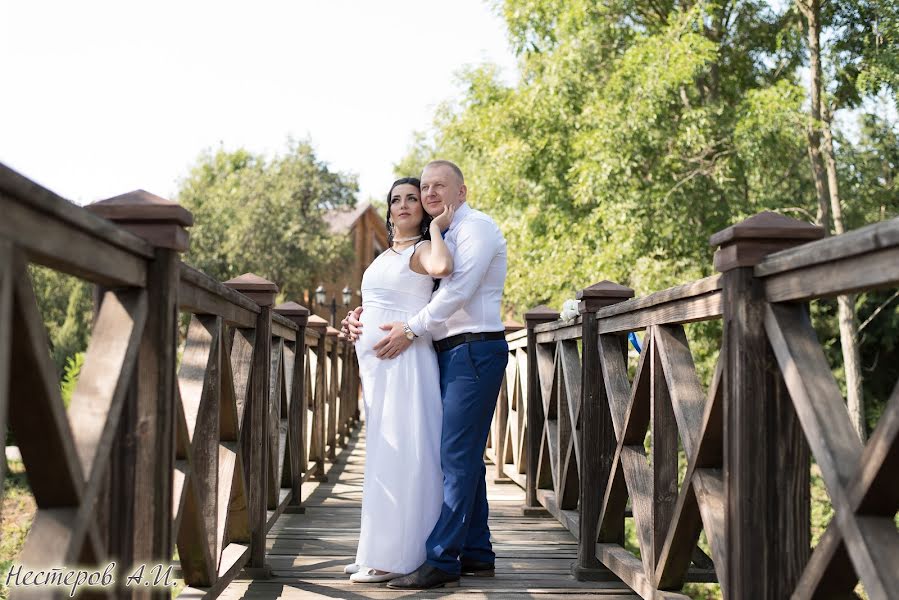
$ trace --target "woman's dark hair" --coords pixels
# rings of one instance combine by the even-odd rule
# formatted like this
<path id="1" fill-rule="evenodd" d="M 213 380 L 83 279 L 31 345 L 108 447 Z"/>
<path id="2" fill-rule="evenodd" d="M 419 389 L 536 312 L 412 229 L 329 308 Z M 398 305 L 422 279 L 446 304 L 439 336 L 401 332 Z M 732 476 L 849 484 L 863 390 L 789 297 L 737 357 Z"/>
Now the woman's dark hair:
<path id="1" fill-rule="evenodd" d="M 387 208 L 386 221 L 388 246 L 392 247 L 395 234 L 395 228 L 391 220 L 391 199 L 393 190 L 398 186 L 406 184 L 413 185 L 420 190 L 421 183 L 419 179 L 414 177 L 404 177 L 393 182 L 387 196 Z M 432 218 L 421 206 L 423 215 L 420 228 L 422 240 L 430 240 L 429 228 Z"/>

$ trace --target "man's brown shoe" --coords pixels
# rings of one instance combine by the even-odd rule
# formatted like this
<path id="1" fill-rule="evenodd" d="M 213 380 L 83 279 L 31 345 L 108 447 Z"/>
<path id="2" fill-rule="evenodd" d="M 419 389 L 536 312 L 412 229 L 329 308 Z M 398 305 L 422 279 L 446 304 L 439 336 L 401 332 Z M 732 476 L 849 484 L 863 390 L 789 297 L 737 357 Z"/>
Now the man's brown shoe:
<path id="1" fill-rule="evenodd" d="M 396 579 L 394 579 L 387 584 L 387 588 L 396 589 L 414 590 L 440 588 L 459 587 L 460 576 L 449 573 L 425 563 L 412 573 Z"/>

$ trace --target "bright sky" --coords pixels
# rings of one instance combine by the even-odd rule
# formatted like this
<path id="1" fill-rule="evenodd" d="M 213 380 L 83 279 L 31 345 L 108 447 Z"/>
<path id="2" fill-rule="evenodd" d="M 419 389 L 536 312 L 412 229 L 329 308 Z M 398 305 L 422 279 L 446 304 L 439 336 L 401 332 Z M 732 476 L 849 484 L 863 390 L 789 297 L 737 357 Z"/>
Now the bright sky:
<path id="1" fill-rule="evenodd" d="M 4 80 L 0 97 L 0 161 L 71 200 L 84 203 L 140 188 L 173 198 L 178 182 L 203 149 L 220 146 L 270 153 L 283 151 L 288 136 L 310 137 L 319 155 L 333 169 L 358 173 L 362 200 L 383 195 L 392 178 L 392 164 L 401 159 L 410 145 L 413 131 L 429 127 L 437 104 L 460 93 L 455 74 L 464 67 L 489 61 L 500 65 L 507 80 L 514 81 L 515 69 L 503 22 L 485 0 L 293 0 L 244 2 L 183 0 L 174 2 L 0 0 L 0 70 Z"/>

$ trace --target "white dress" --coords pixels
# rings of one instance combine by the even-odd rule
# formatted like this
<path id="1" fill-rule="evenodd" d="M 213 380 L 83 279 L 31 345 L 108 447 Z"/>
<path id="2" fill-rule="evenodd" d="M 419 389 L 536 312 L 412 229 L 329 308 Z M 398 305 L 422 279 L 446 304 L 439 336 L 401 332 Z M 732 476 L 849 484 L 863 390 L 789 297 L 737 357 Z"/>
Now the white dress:
<path id="1" fill-rule="evenodd" d="M 440 460 L 442 409 L 437 358 L 429 336 L 417 337 L 410 347 L 394 359 L 378 359 L 372 347 L 387 334 L 378 327 L 384 323 L 406 321 L 429 302 L 433 288 L 433 278 L 412 271 L 409 264 L 414 250 L 410 247 L 398 253 L 390 249 L 377 257 L 365 272 L 362 280 L 363 332 L 356 344 L 367 427 L 361 529 L 355 564 L 394 573 L 410 573 L 426 560 L 425 542 L 439 516 L 443 499 L 443 479 Z"/>

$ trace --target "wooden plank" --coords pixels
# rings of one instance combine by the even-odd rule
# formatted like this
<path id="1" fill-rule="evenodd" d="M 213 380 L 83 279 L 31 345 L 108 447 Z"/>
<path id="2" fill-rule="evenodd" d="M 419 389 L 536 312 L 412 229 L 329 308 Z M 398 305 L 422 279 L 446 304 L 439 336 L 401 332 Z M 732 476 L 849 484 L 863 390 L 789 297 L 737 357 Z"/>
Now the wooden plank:
<path id="1" fill-rule="evenodd" d="M 249 519 L 248 497 L 243 458 L 236 444 L 222 442 L 222 452 L 227 452 L 234 455 L 234 469 L 230 487 L 230 495 L 227 505 L 227 516 L 223 540 L 230 542 L 237 542 L 249 544 L 251 540 L 251 533 Z M 220 485 L 225 485 L 228 479 L 224 479 Z"/>
<path id="2" fill-rule="evenodd" d="M 897 382 L 889 400 L 879 419 L 876 427 L 863 451 L 858 470 L 849 485 L 848 494 L 850 502 L 860 514 L 888 516 L 895 514 L 899 501 L 899 477 L 895 477 L 899 470 L 899 382 Z"/>
<path id="3" fill-rule="evenodd" d="M 9 398 L 9 422 L 16 435 L 20 451 L 28 473 L 29 483 L 37 504 L 40 508 L 78 507 L 84 477 L 68 419 L 59 392 L 57 376 L 48 352 L 49 343 L 26 268 L 26 263 L 20 252 L 13 251 L 11 272 L 13 286 L 12 339 L 10 369 L 16 376 L 10 377 Z"/>
<path id="4" fill-rule="evenodd" d="M 865 254 L 881 249 L 899 246 L 899 217 L 867 226 L 836 236 L 828 237 L 769 255 L 755 267 L 754 272 L 757 277 L 767 277 L 771 275 Z"/>
<path id="5" fill-rule="evenodd" d="M 766 307 L 762 283 L 753 277 L 751 267 L 740 267 L 724 273 L 725 307 L 724 336 L 727 360 L 724 411 L 724 467 L 727 499 L 726 534 L 730 549 L 724 585 L 734 598 L 769 599 L 782 599 L 795 587 L 809 554 L 810 543 L 808 497 L 809 457 L 797 419 L 783 385 L 765 333 L 764 318 Z"/>
<path id="6" fill-rule="evenodd" d="M 819 597 L 848 598 L 856 597 L 854 591 L 858 580 L 836 522 L 832 520 L 816 546 L 808 563 L 796 587 L 791 596 L 792 600 L 802 600 Z"/>
<path id="7" fill-rule="evenodd" d="M 237 304 L 231 299 L 219 295 L 203 286 L 198 285 L 194 282 L 182 278 L 179 290 L 179 307 L 181 311 L 197 314 L 204 314 L 217 315 L 223 318 L 226 323 L 245 328 L 255 327 L 256 316 L 258 312 L 247 309 L 243 304 L 252 302 L 243 296 L 241 304 Z M 222 287 L 232 294 L 242 296 L 238 292 Z"/>
<path id="8" fill-rule="evenodd" d="M 168 561 L 173 553 L 173 542 L 171 538 L 172 506 L 172 475 L 174 467 L 176 398 L 178 252 L 158 247 L 155 252 L 155 259 L 149 263 L 147 272 L 148 316 L 140 349 L 138 367 L 135 372 L 137 379 L 137 420 L 139 424 L 136 437 L 135 500 L 135 561 L 153 563 Z M 162 598 L 167 590 L 154 589 L 151 593 L 154 598 Z"/>
<path id="9" fill-rule="evenodd" d="M 643 564 L 627 550 L 616 544 L 599 543 L 596 547 L 596 552 L 599 560 L 622 580 L 626 584 L 639 595 L 646 600 L 689 600 L 689 597 L 679 593 L 656 590 L 650 580 L 645 574 Z"/>
<path id="10" fill-rule="evenodd" d="M 296 324 L 281 315 L 273 312 L 272 335 L 287 341 L 295 341 L 297 335 Z"/>
<path id="11" fill-rule="evenodd" d="M 215 537 L 215 530 L 208 531 L 201 486 L 202 480 L 189 472 L 184 482 L 184 503 L 179 516 L 179 526 L 177 532 L 177 546 L 183 577 L 188 586 L 210 586 L 214 581 L 217 558 L 208 542 L 210 534 Z"/>
<path id="12" fill-rule="evenodd" d="M 560 342 L 558 351 L 559 361 L 559 370 L 557 374 L 558 396 L 560 405 L 558 411 L 558 445 L 560 474 L 557 498 L 562 509 L 571 510 L 577 508 L 579 484 L 580 445 L 577 428 L 580 417 L 581 389 L 581 362 L 576 342 L 569 340 Z"/>
<path id="13" fill-rule="evenodd" d="M 0 237 L 11 241 L 27 253 L 30 261 L 110 287 L 126 286 L 133 287 L 144 287 L 146 283 L 146 256 L 132 253 L 59 220 L 53 219 L 29 206 L 12 201 L 9 197 L 0 194 L 0 203 L 3 207 L 4 217 L 0 222 Z"/>
<path id="14" fill-rule="evenodd" d="M 770 302 L 804 301 L 816 298 L 823 298 L 888 287 L 894 287 L 899 281 L 899 247 L 891 247 L 866 254 L 854 256 L 769 276 L 764 280 L 766 296 Z"/>
<path id="15" fill-rule="evenodd" d="M 557 338 L 549 339 L 545 342 L 539 342 L 539 334 L 544 333 L 560 331 L 568 329 L 574 330 L 580 333 L 581 325 L 581 317 L 579 316 L 571 320 L 563 320 L 559 319 L 552 321 L 541 323 L 535 326 L 534 330 L 538 335 L 538 343 L 545 343 L 559 341 Z"/>
<path id="16" fill-rule="evenodd" d="M 271 306 L 262 306 L 257 319 L 251 383 L 251 400 L 248 408 L 249 418 L 248 442 L 249 446 L 247 487 L 249 518 L 251 533 L 251 555 L 249 561 L 250 566 L 257 569 L 264 569 L 265 551 L 266 518 L 268 468 L 266 447 L 268 442 L 268 409 L 270 401 L 270 387 L 269 374 L 271 363 Z"/>
<path id="17" fill-rule="evenodd" d="M 649 556 L 651 566 L 646 572 L 650 577 L 654 577 L 655 566 L 660 558 L 668 531 L 675 513 L 675 507 L 678 496 L 677 478 L 678 472 L 678 425 L 673 408 L 660 353 L 661 345 L 659 338 L 663 335 L 659 328 L 654 326 L 652 331 L 651 384 L 651 425 L 650 429 L 652 458 L 651 462 L 652 490 L 651 546 L 640 552 L 646 552 Z"/>
<path id="18" fill-rule="evenodd" d="M 306 349 L 303 341 L 304 337 L 305 327 L 301 327 L 297 336 L 300 341 L 293 346 L 291 355 L 293 359 L 287 366 L 288 372 L 292 373 L 290 389 L 291 395 L 288 410 L 289 429 L 290 461 L 292 498 L 295 506 L 301 506 L 303 473 L 306 465 L 306 426 L 305 421 L 307 413 L 305 404 L 306 374 Z"/>
<path id="19" fill-rule="evenodd" d="M 83 471 L 91 481 L 103 476 L 108 463 L 110 446 L 115 435 L 123 402 L 129 386 L 147 313 L 146 291 L 133 289 L 106 292 L 95 320 L 80 377 L 73 393 L 69 409 L 70 418 L 78 424 L 73 433 Z"/>
<path id="20" fill-rule="evenodd" d="M 623 434 L 624 427 L 630 402 L 631 386 L 627 372 L 627 367 L 625 355 L 622 351 L 622 345 L 623 341 L 619 335 L 608 334 L 599 336 L 599 355 L 602 366 L 603 382 L 616 438 L 620 438 Z M 642 364 L 647 353 L 644 351 L 640 358 L 640 364 L 637 369 L 638 374 L 642 371 Z"/>
<path id="21" fill-rule="evenodd" d="M 234 391 L 235 407 L 238 422 L 241 429 L 240 436 L 243 440 L 243 428 L 247 418 L 246 407 L 250 401 L 252 367 L 254 363 L 255 343 L 256 331 L 244 329 L 236 329 L 234 333 L 232 345 L 230 351 L 230 366 Z"/>
<path id="22" fill-rule="evenodd" d="M 679 325 L 657 327 L 653 338 L 659 354 L 660 366 L 664 376 L 683 446 L 688 458 L 696 453 L 699 441 L 705 406 L 705 396 L 695 370 L 695 366 L 684 329 Z"/>
<path id="23" fill-rule="evenodd" d="M 582 347 L 582 380 L 581 431 L 579 443 L 581 450 L 581 470 L 578 507 L 580 514 L 578 540 L 578 569 L 600 569 L 600 565 L 595 553 L 595 543 L 598 538 L 603 499 L 599 491 L 605 488 L 612 476 L 612 467 L 617 444 L 613 422 L 603 379 L 601 356 L 599 350 L 598 324 L 595 312 L 587 312 L 582 315 L 583 340 Z"/>
<path id="24" fill-rule="evenodd" d="M 180 293 L 184 292 L 185 287 L 192 287 L 199 288 L 208 292 L 213 296 L 224 300 L 230 304 L 256 315 L 261 311 L 259 305 L 243 294 L 227 286 L 208 275 L 182 262 L 179 266 Z M 256 323 L 252 322 L 246 327 L 252 327 Z"/>
<path id="25" fill-rule="evenodd" d="M 112 245 L 138 256 L 149 258 L 153 256 L 152 247 L 143 240 L 108 221 L 93 214 L 74 203 L 67 200 L 0 163 L 0 191 L 6 201 L 22 205 L 40 212 L 71 227 L 85 232 Z"/>
<path id="26" fill-rule="evenodd" d="M 580 339 L 582 334 L 580 319 L 577 320 L 565 327 L 537 333 L 536 338 L 538 344 L 548 344 L 565 341 Z"/>
<path id="27" fill-rule="evenodd" d="M 632 312 L 623 312 L 610 317 L 601 317 L 599 328 L 601 334 L 614 333 L 623 333 L 639 330 L 653 325 L 682 324 L 719 318 L 722 313 L 722 297 L 720 291 L 713 291 L 702 295 L 636 310 Z"/>
<path id="28" fill-rule="evenodd" d="M 845 488 L 853 477 L 862 454 L 861 442 L 849 424 L 848 413 L 839 388 L 835 380 L 804 308 L 798 305 L 770 305 L 765 316 L 765 327 L 794 404 L 830 492 L 837 486 Z"/>
<path id="29" fill-rule="evenodd" d="M 269 402 L 266 408 L 267 428 L 268 434 L 266 442 L 267 462 L 267 509 L 274 509 L 277 505 L 281 477 L 279 459 L 283 447 L 280 443 L 281 397 L 282 391 L 281 386 L 283 378 L 283 352 L 284 340 L 273 335 L 271 343 L 271 352 L 268 375 L 269 393 Z"/>
<path id="30" fill-rule="evenodd" d="M 697 297 L 721 290 L 721 276 L 717 274 L 696 281 L 670 288 L 641 297 L 624 301 L 600 309 L 597 314 L 600 320 L 617 315 L 631 313 L 640 310 L 664 304 Z"/>
<path id="31" fill-rule="evenodd" d="M 216 534 L 219 520 L 218 487 L 218 471 L 220 427 L 222 334 L 223 322 L 219 316 L 192 316 L 178 374 L 180 396 L 191 446 L 190 473 L 198 494 L 198 505 L 203 523 L 204 540 L 195 539 L 192 543 L 206 543 L 211 556 L 217 560 L 220 549 Z"/>
<path id="32" fill-rule="evenodd" d="M 644 448 L 640 446 L 622 446 L 620 457 L 622 468 L 630 497 L 643 566 L 647 579 L 651 579 L 654 568 L 653 503 L 653 473 L 648 463 Z"/>
<path id="33" fill-rule="evenodd" d="M 648 335 L 637 369 L 631 391 L 627 414 L 622 433 L 619 439 L 619 445 L 642 445 L 651 419 L 652 369 L 653 358 L 655 350 L 654 336 Z"/>
<path id="34" fill-rule="evenodd" d="M 187 587 L 181 590 L 178 597 L 187 600 L 211 600 L 219 597 L 226 588 L 238 575 L 248 560 L 249 554 L 249 546 L 242 544 L 229 544 L 223 551 L 218 573 L 218 577 L 213 585 L 208 587 Z"/>
<path id="35" fill-rule="evenodd" d="M 527 342 L 527 329 L 522 329 L 506 335 L 506 340 L 511 350 L 525 347 Z"/>
<path id="36" fill-rule="evenodd" d="M 659 588 L 670 589 L 682 587 L 703 525 L 708 529 L 714 528 L 714 523 L 703 523 L 692 482 L 697 468 L 710 467 L 720 469 L 723 464 L 722 429 L 722 372 L 725 361 L 720 355 L 709 392 L 709 398 L 705 404 L 704 413 L 698 437 L 699 441 L 696 454 L 688 456 L 687 467 L 674 511 L 674 518 L 656 565 L 655 582 Z M 719 570 L 719 582 L 723 581 L 723 564 Z M 709 532 L 709 535 L 723 535 L 723 532 Z"/>
<path id="37" fill-rule="evenodd" d="M 722 471 L 718 469 L 707 469 L 703 468 L 695 470 L 695 474 L 691 479 L 697 502 L 708 541 L 711 548 L 715 569 L 723 590 L 727 593 L 729 580 L 727 576 L 728 561 L 727 559 L 729 550 L 727 544 L 725 518 L 726 510 L 724 480 Z"/>
<path id="38" fill-rule="evenodd" d="M 0 436 L 7 440 L 7 417 L 9 409 L 10 369 L 11 357 L 13 324 L 13 278 L 12 245 L 5 240 L 0 240 Z M 0 482 L 5 481 L 7 461 L 3 459 L 0 463 Z M 0 486 L 0 504 L 3 498 L 3 488 Z"/>

